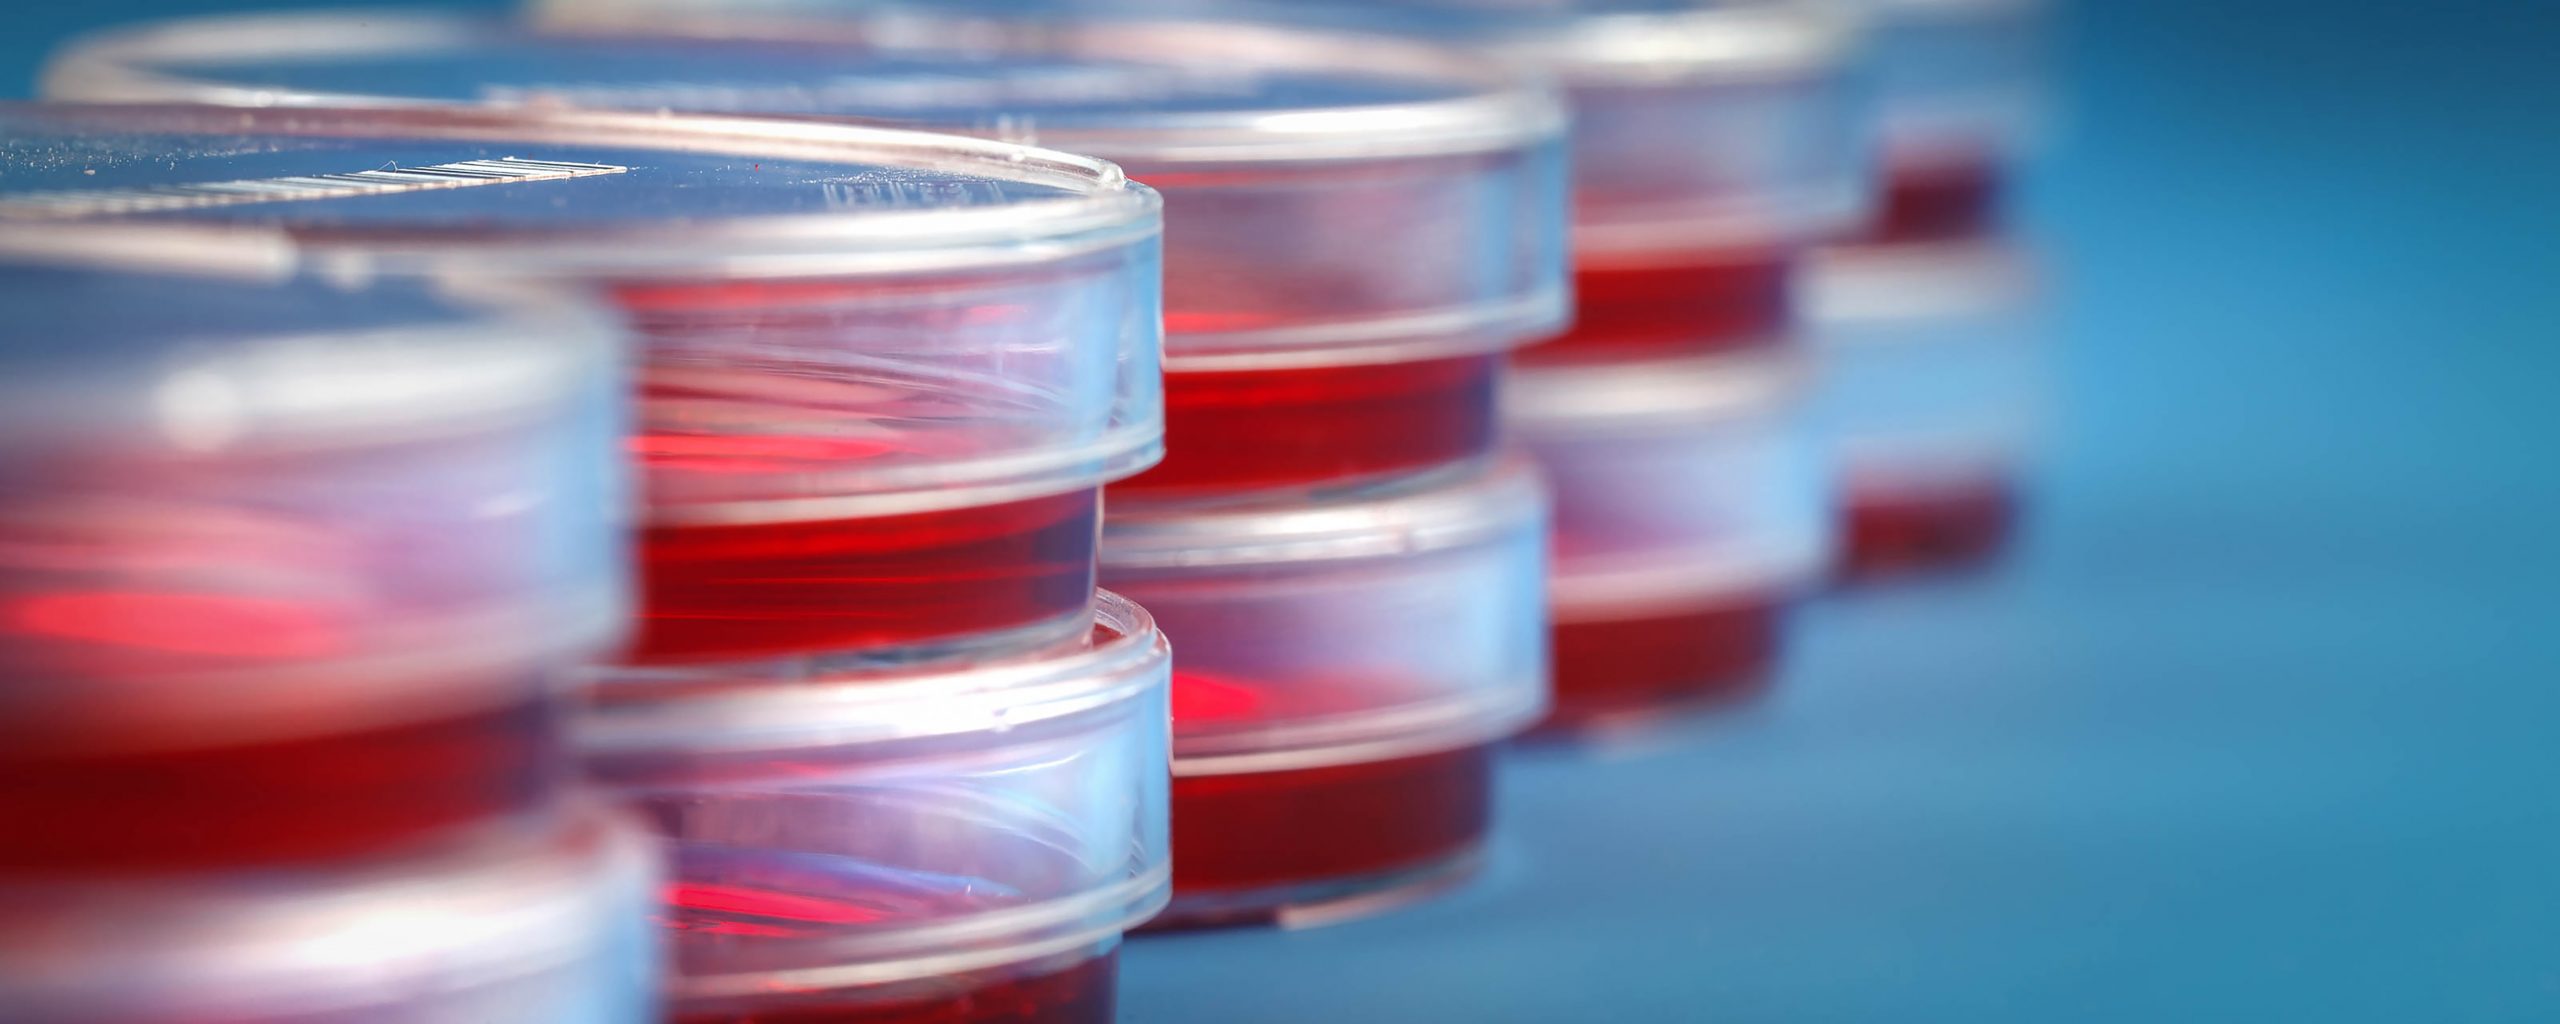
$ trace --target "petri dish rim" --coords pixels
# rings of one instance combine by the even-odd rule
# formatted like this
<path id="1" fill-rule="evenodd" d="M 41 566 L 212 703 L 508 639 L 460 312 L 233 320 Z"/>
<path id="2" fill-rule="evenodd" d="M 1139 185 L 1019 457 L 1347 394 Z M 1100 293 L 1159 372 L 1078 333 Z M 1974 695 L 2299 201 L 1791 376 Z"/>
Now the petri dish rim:
<path id="1" fill-rule="evenodd" d="M 283 90 L 161 70 L 151 65 L 170 61 L 410 56 L 545 33 L 585 41 L 832 43 L 912 50 L 963 46 L 1053 57 L 1129 60 L 1176 68 L 1188 63 L 1303 73 L 1401 77 L 1450 87 L 1453 94 L 1428 100 L 1253 110 L 1134 113 L 1110 127 L 1042 125 L 1039 145 L 1121 161 L 1160 163 L 1312 163 L 1470 155 L 1531 147 L 1562 134 L 1566 107 L 1538 76 L 1429 45 L 1397 39 L 1266 22 L 1209 21 L 1165 15 L 1084 19 L 1065 15 L 991 16 L 900 10 L 854 18 L 802 15 L 767 17 L 732 11 L 715 18 L 668 11 L 588 10 L 562 3 L 536 24 L 424 11 L 252 14 L 180 19 L 91 34 L 60 50 L 41 75 L 46 96 L 125 102 L 195 102 L 254 107 L 400 107 L 441 105 L 436 101 L 342 92 Z M 859 116 L 802 115 L 810 123 L 861 123 Z"/>
<path id="2" fill-rule="evenodd" d="M 840 668 L 801 659 L 660 669 L 601 670 L 596 699 L 576 729 L 579 746 L 592 757 L 621 757 L 668 753 L 736 753 L 849 747 L 1005 731 L 1123 706 L 1167 685 L 1170 646 L 1144 608 L 1107 591 L 1096 592 L 1094 631 L 1108 635 L 1083 646 L 1046 648 L 992 660 L 964 655 Z M 729 684 L 704 692 L 651 694 L 652 685 L 710 678 Z"/>
<path id="3" fill-rule="evenodd" d="M 188 103 L 11 102 L 0 105 L 0 130 L 19 137 L 45 132 L 597 145 L 669 153 L 725 153 L 972 175 L 1058 189 L 1067 195 L 980 208 L 749 215 L 673 220 L 657 214 L 610 225 L 512 227 L 423 222 L 367 227 L 279 226 L 302 249 L 302 264 L 332 276 L 355 279 L 378 274 L 503 271 L 547 278 L 719 277 L 726 280 L 957 271 L 1050 262 L 1151 238 L 1160 232 L 1160 198 L 1108 161 L 1001 141 L 869 125 L 762 118 L 432 104 L 358 106 L 228 107 Z M 21 212 L 10 219 L 56 224 L 74 221 Z M 95 216 L 79 216 L 83 227 L 103 222 Z"/>

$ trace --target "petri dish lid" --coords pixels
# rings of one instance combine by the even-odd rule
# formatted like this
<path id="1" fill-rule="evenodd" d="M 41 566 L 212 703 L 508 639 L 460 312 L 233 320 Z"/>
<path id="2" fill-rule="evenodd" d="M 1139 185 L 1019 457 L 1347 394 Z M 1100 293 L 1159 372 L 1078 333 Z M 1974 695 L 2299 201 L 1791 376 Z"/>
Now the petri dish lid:
<path id="1" fill-rule="evenodd" d="M 271 226 L 293 235 L 305 266 L 342 278 L 421 272 L 579 280 L 670 277 L 726 279 L 910 273 L 1031 265 L 1150 237 L 1157 231 L 1156 197 L 1104 161 L 989 141 L 862 126 L 592 112 L 454 107 L 248 109 L 185 105 L 0 104 L 0 220 L 47 223 L 117 220 Z"/>
<path id="2" fill-rule="evenodd" d="M 1461 466 L 1389 482 L 1275 499 L 1266 497 L 1219 503 L 1142 504 L 1107 509 L 1100 559 L 1106 570 L 1141 570 L 1392 557 L 1455 547 L 1505 535 L 1544 514 L 1546 496 L 1535 472 L 1523 460 L 1503 459 L 1491 463 Z"/>
<path id="3" fill-rule="evenodd" d="M 1265 1 L 1284 17 L 1371 29 L 1469 47 L 1564 83 L 1573 111 L 1574 249 L 1585 265 L 1654 262 L 1683 253 L 1804 243 L 1859 225 L 1872 199 L 1868 98 L 1853 67 L 1865 40 L 1865 23 L 1855 10 L 1829 0 L 1382 0 Z"/>
<path id="4" fill-rule="evenodd" d="M 548 5 L 544 27 L 458 15 L 276 15 L 183 21 L 93 36 L 59 55 L 45 76 L 48 93 L 65 98 L 209 102 L 254 106 L 467 102 L 522 107 L 692 111 L 871 121 L 1038 143 L 1116 161 L 1167 194 L 1168 361 L 1180 370 L 1422 357 L 1417 349 L 1494 350 L 1550 334 L 1564 320 L 1562 104 L 1543 84 L 1494 63 L 1400 40 L 1065 3 L 894 5 L 772 0 L 713 8 L 670 0 L 569 0 Z"/>
<path id="5" fill-rule="evenodd" d="M 63 445 L 183 458 L 252 451 L 358 449 L 503 430 L 529 417 L 558 413 L 619 374 L 615 329 L 598 311 L 540 294 L 419 279 L 350 283 L 301 274 L 299 249 L 272 229 L 93 224 L 71 233 L 53 225 L 0 222 L 0 303 L 13 313 L 0 330 L 0 449 L 56 460 Z"/>
<path id="6" fill-rule="evenodd" d="M 1170 648 L 1146 610 L 1108 591 L 1097 593 L 1094 629 L 1085 641 L 997 657 L 959 656 L 921 660 L 797 659 L 662 669 L 603 668 L 578 732 L 579 748 L 591 758 L 674 750 L 727 752 L 860 746 L 984 732 L 993 735 L 1126 702 L 1166 683 Z"/>
<path id="7" fill-rule="evenodd" d="M 654 899 L 655 855 L 643 836 L 597 806 L 580 806 L 532 833 L 513 823 L 435 852 L 327 869 L 189 876 L 83 884 L 18 880 L 0 882 L 0 1001 L 15 1019 L 80 1022 L 129 1021 L 367 1019 L 363 1014 L 428 1010 L 451 1002 L 458 1019 L 490 1004 L 485 990 L 548 975 L 564 975 L 553 1010 L 635 1015 L 651 1003 L 653 957 L 645 916 Z"/>

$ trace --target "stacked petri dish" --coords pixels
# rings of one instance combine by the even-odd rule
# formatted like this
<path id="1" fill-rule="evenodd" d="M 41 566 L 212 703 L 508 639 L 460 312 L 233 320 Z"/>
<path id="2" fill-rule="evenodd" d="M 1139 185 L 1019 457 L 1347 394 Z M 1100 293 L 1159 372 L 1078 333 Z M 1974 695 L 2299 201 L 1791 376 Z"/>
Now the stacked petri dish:
<path id="1" fill-rule="evenodd" d="M 1572 103 L 1574 322 L 1569 332 L 1518 352 L 1505 414 L 1511 431 L 1553 479 L 1555 706 L 1545 732 L 1589 736 L 1758 693 L 1780 658 L 1786 613 L 1827 572 L 1832 551 L 1830 497 L 1811 420 L 1815 365 L 1796 318 L 1795 285 L 1811 249 L 1861 223 L 1873 188 L 1863 92 L 1853 70 L 1860 23 L 1833 6 L 1797 0 L 1585 0 L 1533 5 L 1454 0 L 1408 0 L 1351 6 L 1309 0 L 1285 6 L 1304 17 L 1459 43 L 1560 81 Z"/>
<path id="2" fill-rule="evenodd" d="M 1496 402 L 1508 350 L 1555 331 L 1565 313 L 1562 114 L 1555 96 L 1497 67 L 1411 42 L 1079 5 L 896 6 L 780 3 L 701 10 L 682 4 L 551 4 L 553 46 L 680 49 L 686 59 L 564 88 L 515 81 L 498 89 L 523 102 L 708 104 L 763 113 L 854 116 L 1023 138 L 1116 161 L 1166 197 L 1166 460 L 1109 488 L 1101 578 L 1154 611 L 1175 644 L 1172 808 L 1175 891 L 1157 926 L 1318 922 L 1397 904 L 1466 877 L 1492 822 L 1491 747 L 1539 717 L 1547 694 L 1541 609 L 1543 502 L 1532 474 L 1501 456 Z"/>
<path id="3" fill-rule="evenodd" d="M 245 222 L 284 232 L 313 271 L 341 279 L 471 275 L 596 295 L 616 306 L 637 340 L 632 424 L 614 436 L 638 481 L 636 638 L 586 671 L 593 693 L 571 730 L 588 777 L 651 826 L 671 869 L 654 914 L 673 955 L 665 1012 L 686 1021 L 974 1019 L 968 1013 L 1079 1020 L 1109 1013 L 1118 936 L 1165 900 L 1165 647 L 1145 614 L 1093 588 L 1099 486 L 1151 463 L 1159 449 L 1156 196 L 1106 163 L 1008 144 L 912 132 L 781 122 L 425 106 L 246 108 L 70 105 L 0 112 L 14 145 L 78 152 L 95 173 L 60 189 L 11 197 L 11 206 L 90 224 Z"/>
<path id="4" fill-rule="evenodd" d="M 2041 126 L 2042 37 L 2048 13 L 2042 0 L 1868 0 L 1875 40 L 1869 60 L 1880 98 L 1885 198 L 1865 230 L 1816 256 L 1805 301 L 1826 364 L 1822 416 L 1845 502 L 1843 571 L 1854 578 L 1988 563 L 2004 549 L 2026 496 L 2046 388 L 2041 270 L 2033 246 L 2014 236 L 2004 211 Z"/>
<path id="5" fill-rule="evenodd" d="M 324 276 L 290 238 L 251 229 L 61 222 L 117 191 L 143 154 L 115 139 L 12 114 L 0 163 L 0 357 L 0 812 L 18 824 L 0 842 L 0 1018 L 73 1024 L 174 1024 L 181 1021 L 643 1022 L 653 1017 L 655 953 L 645 925 L 654 867 L 634 829 L 572 793 L 565 729 L 574 666 L 621 634 L 626 603 L 619 546 L 623 372 L 611 321 L 577 304 L 487 287 Z"/>
<path id="6" fill-rule="evenodd" d="M 278 17 L 186 23 L 101 38 L 56 63 L 50 84 L 80 95 L 262 103 L 476 101 L 511 106 L 670 109 L 867 120 L 1022 139 L 1115 161 L 1164 195 L 1165 460 L 1111 486 L 1101 545 L 1101 579 L 1151 608 L 1183 655 L 1173 683 L 1172 789 L 1174 891 L 1161 925 L 1311 920 L 1428 891 L 1464 874 L 1490 826 L 1490 746 L 1539 717 L 1545 703 L 1543 501 L 1532 473 L 1499 454 L 1496 402 L 1508 350 L 1557 330 L 1566 309 L 1563 114 L 1555 97 L 1496 66 L 1407 42 L 1236 23 L 1086 11 L 784 3 L 701 11 L 679 4 L 553 4 L 546 28 L 464 18 Z"/>

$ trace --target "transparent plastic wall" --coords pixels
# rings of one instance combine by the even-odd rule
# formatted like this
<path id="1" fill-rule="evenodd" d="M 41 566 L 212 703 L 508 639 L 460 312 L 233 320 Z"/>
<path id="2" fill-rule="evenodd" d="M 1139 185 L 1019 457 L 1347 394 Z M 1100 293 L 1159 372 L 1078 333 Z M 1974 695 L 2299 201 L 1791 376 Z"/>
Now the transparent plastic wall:
<path id="1" fill-rule="evenodd" d="M 658 941 L 647 917 L 659 877 L 649 845 L 628 822 L 582 804 L 543 826 L 501 828 L 395 858 L 359 860 L 300 871 L 163 875 L 81 883 L 0 881 L 0 901 L 11 909 L 0 929 L 0 1019 L 51 1024 L 189 1024 L 208 1020 L 305 1024 L 635 1024 L 657 1020 Z"/>
<path id="2" fill-rule="evenodd" d="M 589 775 L 650 821 L 673 858 L 668 912 L 676 965 L 670 995 L 680 1018 L 817 1012 L 814 1008 L 890 1007 L 952 990 L 958 979 L 995 985 L 1108 955 L 1123 930 L 1151 917 L 1166 898 L 1166 644 L 1143 610 L 1106 593 L 1089 638 L 988 657 L 846 659 L 611 671 L 578 733 Z"/>
<path id="3" fill-rule="evenodd" d="M 554 728 L 572 665 L 607 648 L 625 629 L 624 488 L 618 449 L 627 394 L 618 335 L 597 311 L 546 296 L 482 295 L 425 281 L 339 282 L 300 273 L 298 248 L 266 231 L 37 224 L 0 226 L 0 294 L 13 314 L 0 337 L 0 670 L 1 812 L 44 825 L 0 836 L 0 872 L 88 873 L 312 860 L 360 854 L 489 817 L 533 812 L 557 799 L 565 765 Z M 29 170 L 21 151 L 0 176 Z"/>

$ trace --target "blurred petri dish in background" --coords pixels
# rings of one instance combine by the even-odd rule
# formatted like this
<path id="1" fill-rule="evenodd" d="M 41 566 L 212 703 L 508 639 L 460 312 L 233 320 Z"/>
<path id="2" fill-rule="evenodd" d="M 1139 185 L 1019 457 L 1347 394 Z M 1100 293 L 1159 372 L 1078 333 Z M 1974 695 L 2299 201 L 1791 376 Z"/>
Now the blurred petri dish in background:
<path id="1" fill-rule="evenodd" d="M 1784 351 L 1749 351 L 1676 360 L 1539 368 L 1515 374 L 1508 399 L 1517 441 L 1547 470 L 1555 495 L 1552 603 L 1554 626 L 1556 708 L 1545 725 L 1551 733 L 1605 728 L 1750 696 L 1766 682 L 1782 651 L 1785 613 L 1821 579 L 1831 559 L 1830 494 L 1801 398 L 1811 384 L 1810 359 Z"/>
<path id="2" fill-rule="evenodd" d="M 1571 331 L 1518 354 L 1525 364 L 1673 357 L 1773 343 L 1791 328 L 1790 278 L 1804 249 L 1861 227 L 1870 213 L 1875 176 L 1868 97 L 1855 68 L 1863 23 L 1843 7 L 1800 0 L 1575 0 L 1536 4 L 1485 3 L 1480 0 L 1410 0 L 1235 3 L 1203 0 L 1178 6 L 1377 31 L 1459 47 L 1561 85 L 1571 110 L 1572 254 L 1576 307 Z"/>
<path id="3" fill-rule="evenodd" d="M 1842 573 L 1854 578 L 1983 565 L 2004 551 L 2023 505 L 2046 409 L 2050 327 L 2044 316 L 2041 274 L 2032 255 L 2020 242 L 1984 242 L 1842 247 L 1827 251 L 1814 263 L 1807 290 L 1811 332 L 1824 363 L 1817 410 L 1844 497 Z"/>
<path id="4" fill-rule="evenodd" d="M 2015 174 L 2039 144 L 2050 116 L 2045 91 L 2046 39 L 2052 13 L 2046 0 L 1862 0 L 1873 39 L 1867 59 L 1878 100 L 1887 184 L 1876 218 L 1860 240 L 1871 243 L 1923 243 L 1960 241 L 2000 234 Z"/>
<path id="5" fill-rule="evenodd" d="M 1454 881 L 1473 867 L 1491 824 L 1491 747 L 1537 719 L 1548 703 L 1544 617 L 1545 509 L 1543 490 L 1525 462 L 1470 466 L 1283 503 L 1241 500 L 1215 506 L 1113 512 L 1103 546 L 1105 584 L 1149 606 L 1181 651 L 1173 685 L 1173 898 L 1159 926 L 1276 922 L 1301 924 L 1390 905 Z"/>

